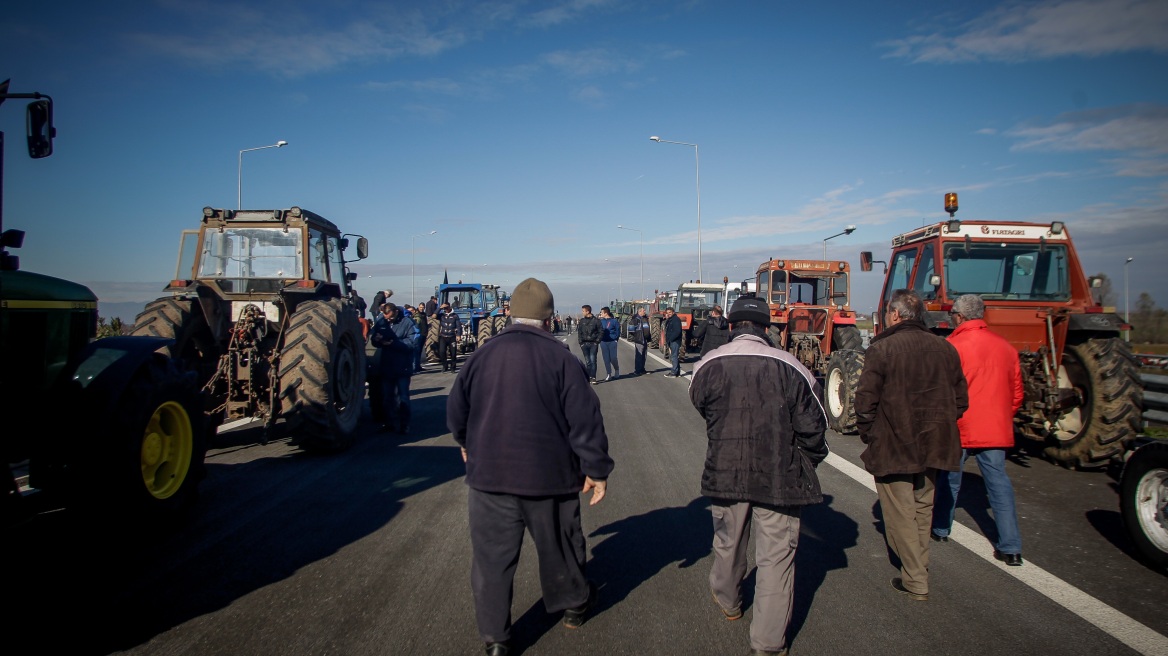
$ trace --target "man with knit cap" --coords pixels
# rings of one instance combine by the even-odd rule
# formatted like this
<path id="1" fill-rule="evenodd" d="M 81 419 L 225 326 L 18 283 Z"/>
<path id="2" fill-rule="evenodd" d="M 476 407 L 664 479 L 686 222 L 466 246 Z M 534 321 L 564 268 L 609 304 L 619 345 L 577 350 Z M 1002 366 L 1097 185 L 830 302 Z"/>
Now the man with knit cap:
<path id="1" fill-rule="evenodd" d="M 689 399 L 706 421 L 708 444 L 700 492 L 709 498 L 713 522 L 713 562 L 709 578 L 710 592 L 726 621 L 743 617 L 743 581 L 748 571 L 747 549 L 753 525 L 757 571 L 750 635 L 751 655 L 787 656 L 787 632 L 794 604 L 795 551 L 799 542 L 801 507 L 823 501 L 815 467 L 829 454 L 824 434 L 827 424 L 817 380 L 794 356 L 773 346 L 766 334 L 770 321 L 769 305 L 762 299 L 744 296 L 735 301 L 729 314 L 730 341 L 706 354 L 694 367 Z"/>
<path id="2" fill-rule="evenodd" d="M 572 630 L 581 626 L 596 600 L 596 588 L 585 576 L 586 546 L 580 518 L 580 493 L 592 491 L 589 506 L 605 498 L 607 478 L 613 468 L 599 402 L 581 362 L 550 332 L 554 308 L 553 296 L 545 283 L 530 277 L 517 285 L 510 299 L 512 324 L 477 349 L 460 371 L 447 398 L 447 424 L 461 449 L 467 472 L 469 525 L 472 544 L 472 585 L 478 629 L 489 656 L 505 656 L 511 652 L 511 613 L 513 580 L 525 531 L 531 534 L 537 553 L 544 604 L 549 613 L 563 611 L 563 624 Z"/>

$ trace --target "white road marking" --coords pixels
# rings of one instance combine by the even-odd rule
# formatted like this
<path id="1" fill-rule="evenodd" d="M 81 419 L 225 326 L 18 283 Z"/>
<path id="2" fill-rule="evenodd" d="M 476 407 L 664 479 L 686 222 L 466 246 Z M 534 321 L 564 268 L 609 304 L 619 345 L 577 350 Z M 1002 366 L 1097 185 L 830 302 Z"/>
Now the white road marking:
<path id="1" fill-rule="evenodd" d="M 1149 656 L 1162 656 L 1168 653 L 1168 638 L 1044 570 L 1028 559 L 1023 566 L 1010 567 L 993 558 L 993 547 L 985 538 L 973 530 L 955 522 L 950 533 L 950 542 L 955 542 L 1068 610 L 1139 653 Z M 830 453 L 825 462 L 875 493 L 875 482 L 871 474 L 834 453 Z"/>

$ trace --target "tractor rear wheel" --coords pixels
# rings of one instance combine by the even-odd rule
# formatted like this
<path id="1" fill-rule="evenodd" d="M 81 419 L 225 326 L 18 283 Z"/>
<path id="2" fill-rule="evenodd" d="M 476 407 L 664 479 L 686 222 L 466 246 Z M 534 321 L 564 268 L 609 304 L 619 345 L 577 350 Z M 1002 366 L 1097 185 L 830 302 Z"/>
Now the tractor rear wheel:
<path id="1" fill-rule="evenodd" d="M 281 415 L 294 444 L 311 451 L 338 451 L 352 445 L 365 394 L 365 351 L 360 328 L 355 314 L 347 310 L 338 299 L 305 301 L 298 304 L 295 312 L 290 318 L 277 371 Z"/>
<path id="2" fill-rule="evenodd" d="M 824 404 L 830 428 L 840 434 L 853 434 L 857 432 L 857 422 L 854 402 L 864 362 L 864 356 L 862 352 L 850 350 L 833 351 L 829 361 L 823 389 Z"/>
<path id="3" fill-rule="evenodd" d="M 659 348 L 661 341 L 661 321 L 660 317 L 654 316 L 650 318 L 650 348 Z"/>
<path id="4" fill-rule="evenodd" d="M 438 350 L 438 346 L 440 322 L 436 316 L 427 318 L 428 326 L 423 348 L 423 357 L 426 362 L 433 363 L 439 361 Z"/>
<path id="5" fill-rule="evenodd" d="M 1137 367 L 1127 345 L 1120 338 L 1097 338 L 1065 347 L 1057 381 L 1060 388 L 1074 390 L 1082 404 L 1067 411 L 1048 427 L 1044 454 L 1063 465 L 1087 469 L 1104 467 L 1112 456 L 1123 453 L 1138 434 L 1141 420 L 1143 395 Z"/>
<path id="6" fill-rule="evenodd" d="M 494 317 L 494 329 L 495 335 L 502 331 L 506 328 L 506 323 L 507 317 L 504 315 L 501 315 Z"/>
<path id="7" fill-rule="evenodd" d="M 477 345 L 480 346 L 495 335 L 495 323 L 493 317 L 485 317 L 479 320 L 476 339 Z"/>
<path id="8" fill-rule="evenodd" d="M 131 335 L 158 337 L 172 339 L 176 342 L 162 352 L 178 361 L 180 366 L 197 373 L 199 386 L 204 385 L 214 373 L 218 365 L 219 355 L 218 345 L 196 300 L 177 297 L 164 297 L 149 303 L 137 317 Z"/>
<path id="9" fill-rule="evenodd" d="M 837 326 L 833 329 L 832 342 L 832 350 L 844 350 L 861 351 L 863 347 L 863 340 L 858 328 L 854 326 L 845 325 L 843 326 Z"/>
<path id="10" fill-rule="evenodd" d="M 1153 442 L 1135 449 L 1125 464 L 1119 480 L 1121 501 L 1121 515 L 1130 538 L 1147 561 L 1162 571 L 1168 571 L 1168 443 Z"/>

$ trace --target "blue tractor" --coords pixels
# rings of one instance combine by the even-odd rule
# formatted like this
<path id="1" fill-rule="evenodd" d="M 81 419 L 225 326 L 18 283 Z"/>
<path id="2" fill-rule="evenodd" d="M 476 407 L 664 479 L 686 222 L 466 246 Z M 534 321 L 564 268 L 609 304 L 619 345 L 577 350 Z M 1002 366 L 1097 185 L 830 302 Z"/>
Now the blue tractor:
<path id="1" fill-rule="evenodd" d="M 509 297 L 495 285 L 457 282 L 459 283 L 444 283 L 435 288 L 439 305 L 449 303 L 452 309 L 459 317 L 462 323 L 462 334 L 458 346 L 458 352 L 465 355 L 472 352 L 481 344 L 504 328 L 506 319 L 503 307 Z M 439 321 L 437 317 L 430 317 L 424 352 L 428 361 L 432 362 L 437 361 L 437 338 Z"/>

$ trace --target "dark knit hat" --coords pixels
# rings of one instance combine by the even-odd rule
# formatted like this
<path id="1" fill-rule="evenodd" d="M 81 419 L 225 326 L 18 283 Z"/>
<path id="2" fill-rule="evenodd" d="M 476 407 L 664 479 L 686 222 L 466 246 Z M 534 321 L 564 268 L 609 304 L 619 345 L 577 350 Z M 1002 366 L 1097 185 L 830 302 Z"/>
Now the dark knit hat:
<path id="1" fill-rule="evenodd" d="M 765 326 L 770 324 L 770 315 L 769 306 L 760 299 L 752 297 L 741 297 L 735 301 L 727 317 L 728 321 L 732 323 L 744 321 L 751 321 Z"/>
<path id="2" fill-rule="evenodd" d="M 534 278 L 528 278 L 518 284 L 510 298 L 511 315 L 516 318 L 544 320 L 551 318 L 554 312 L 554 301 L 553 296 L 546 283 Z"/>

